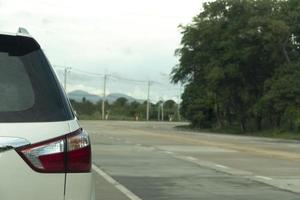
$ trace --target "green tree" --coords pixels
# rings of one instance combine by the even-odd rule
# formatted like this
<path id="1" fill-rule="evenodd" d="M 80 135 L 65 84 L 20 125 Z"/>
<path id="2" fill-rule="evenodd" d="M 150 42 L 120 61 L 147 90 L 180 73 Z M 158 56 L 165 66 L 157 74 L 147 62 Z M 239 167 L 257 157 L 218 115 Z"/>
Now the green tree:
<path id="1" fill-rule="evenodd" d="M 213 2 L 205 3 L 203 12 L 196 16 L 191 24 L 181 27 L 182 33 L 181 47 L 175 51 L 180 63 L 172 70 L 172 79 L 175 83 L 179 82 L 186 83 L 181 110 L 186 119 L 191 121 L 193 125 L 203 127 L 210 127 L 214 126 L 221 127 L 239 123 L 242 132 L 254 122 L 256 129 L 261 129 L 264 118 L 263 109 L 267 106 L 259 106 L 258 103 L 268 92 L 267 82 L 272 79 L 280 68 L 284 68 L 285 64 L 298 59 L 299 45 L 298 39 L 299 25 L 294 26 L 299 18 L 299 1 L 292 0 L 288 1 L 272 0 L 217 0 Z M 265 100 L 270 106 L 273 110 L 275 105 L 269 100 Z"/>
<path id="2" fill-rule="evenodd" d="M 265 117 L 269 119 L 271 123 L 274 127 L 280 127 L 282 121 L 288 124 L 288 129 L 294 129 L 296 121 L 300 118 L 300 63 L 289 63 L 278 69 L 272 78 L 265 82 L 265 94 L 257 104 L 262 111 L 264 111 Z"/>

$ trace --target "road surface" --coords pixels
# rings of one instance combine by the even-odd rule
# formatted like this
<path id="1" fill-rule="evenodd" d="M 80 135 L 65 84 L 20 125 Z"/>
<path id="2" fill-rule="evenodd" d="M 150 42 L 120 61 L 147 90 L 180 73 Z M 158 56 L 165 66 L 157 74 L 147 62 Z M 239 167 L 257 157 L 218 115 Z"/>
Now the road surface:
<path id="1" fill-rule="evenodd" d="M 186 131 L 180 131 L 174 128 L 182 123 L 138 122 L 110 121 L 80 121 L 81 125 L 90 133 L 93 146 L 93 157 L 97 199 L 114 200 L 124 199 L 139 200 L 168 200 L 251 200 L 300 200 L 300 142 L 298 141 L 236 136 L 206 133 L 198 133 Z"/>

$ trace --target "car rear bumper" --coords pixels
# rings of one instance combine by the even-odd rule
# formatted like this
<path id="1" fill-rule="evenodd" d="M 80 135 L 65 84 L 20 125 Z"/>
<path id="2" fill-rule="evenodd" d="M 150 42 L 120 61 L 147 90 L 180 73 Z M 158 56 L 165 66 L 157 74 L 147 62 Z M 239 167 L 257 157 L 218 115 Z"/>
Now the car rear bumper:
<path id="1" fill-rule="evenodd" d="M 92 173 L 71 173 L 66 175 L 66 187 L 65 200 L 94 200 L 95 198 L 95 186 L 93 177 Z"/>

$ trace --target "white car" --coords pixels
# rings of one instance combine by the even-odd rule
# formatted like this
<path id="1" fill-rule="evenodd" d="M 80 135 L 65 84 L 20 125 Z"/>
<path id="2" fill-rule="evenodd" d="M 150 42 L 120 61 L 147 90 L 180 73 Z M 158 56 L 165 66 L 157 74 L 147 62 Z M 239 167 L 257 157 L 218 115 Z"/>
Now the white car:
<path id="1" fill-rule="evenodd" d="M 14 34 L 0 33 L 0 180 L 0 200 L 91 200 L 95 198 L 94 187 L 91 170 L 91 147 L 88 134 L 80 127 L 67 98 L 53 70 L 36 40 L 29 35 L 26 29 L 20 28 L 18 32 Z"/>

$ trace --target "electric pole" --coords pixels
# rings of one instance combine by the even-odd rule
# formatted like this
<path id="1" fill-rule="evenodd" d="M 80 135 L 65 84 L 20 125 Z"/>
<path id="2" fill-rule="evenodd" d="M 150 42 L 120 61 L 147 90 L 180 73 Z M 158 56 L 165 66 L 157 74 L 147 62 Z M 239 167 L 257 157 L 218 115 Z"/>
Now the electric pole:
<path id="1" fill-rule="evenodd" d="M 181 101 L 180 102 L 181 96 L 181 88 L 182 90 L 181 86 L 182 87 L 180 84 L 179 88 L 178 101 L 178 112 L 177 110 L 178 114 L 178 121 L 181 121 L 180 109 L 180 105 Z"/>
<path id="2" fill-rule="evenodd" d="M 158 106 L 157 107 L 158 111 L 157 109 L 158 113 L 157 118 L 159 122 L 160 120 L 160 108 L 161 106 L 159 101 L 158 104 L 157 103 Z"/>
<path id="3" fill-rule="evenodd" d="M 164 120 L 164 102 L 162 98 L 161 105 L 161 116 L 162 114 L 161 118 L 163 122 Z"/>
<path id="4" fill-rule="evenodd" d="M 70 71 L 71 68 L 69 67 L 65 67 L 64 70 L 64 87 L 66 94 L 67 92 L 67 76 Z"/>
<path id="5" fill-rule="evenodd" d="M 105 120 L 105 108 L 106 94 L 106 86 L 107 76 L 105 73 L 104 77 L 103 90 L 102 106 L 102 120 Z"/>
<path id="6" fill-rule="evenodd" d="M 147 104 L 146 117 L 147 121 L 149 121 L 149 117 L 150 105 L 150 91 L 151 81 L 148 81 L 148 87 L 147 100 Z"/>

